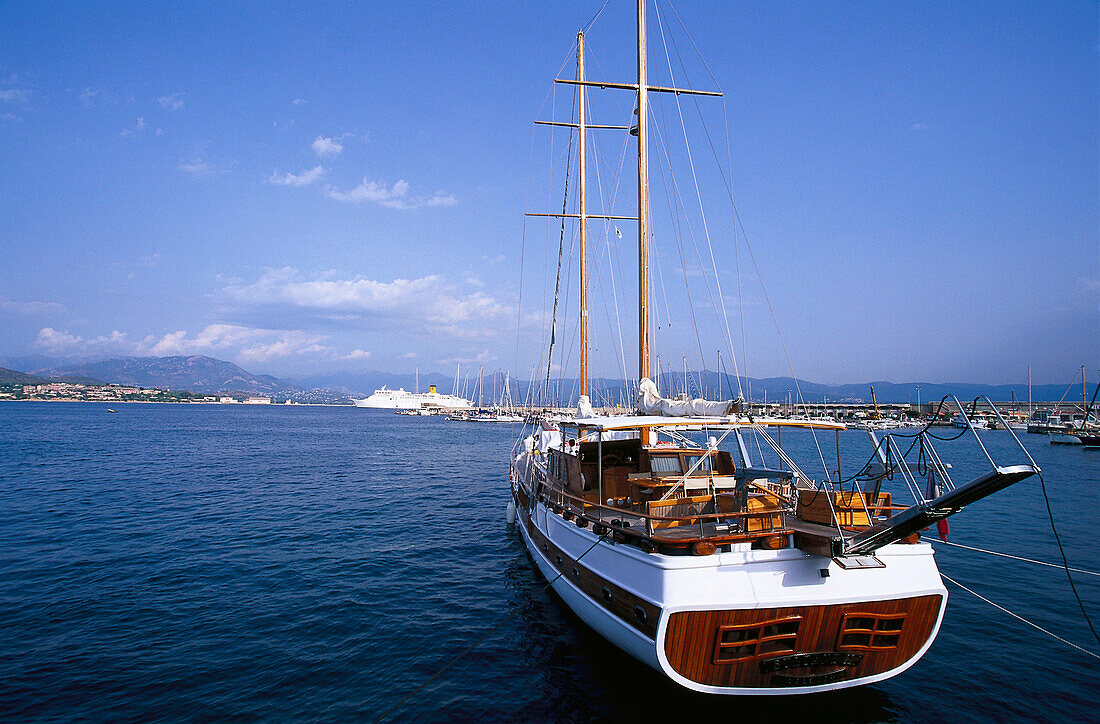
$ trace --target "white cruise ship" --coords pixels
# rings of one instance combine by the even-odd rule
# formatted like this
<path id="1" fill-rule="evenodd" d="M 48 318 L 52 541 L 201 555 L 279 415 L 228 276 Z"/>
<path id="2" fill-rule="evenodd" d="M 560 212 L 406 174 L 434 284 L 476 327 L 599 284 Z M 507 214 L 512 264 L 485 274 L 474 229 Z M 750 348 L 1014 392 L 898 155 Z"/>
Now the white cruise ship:
<path id="1" fill-rule="evenodd" d="M 469 401 L 458 396 L 438 393 L 435 385 L 430 385 L 428 393 L 419 393 L 407 391 L 402 388 L 395 390 L 389 389 L 384 386 L 365 399 L 352 399 L 356 407 L 386 409 L 410 409 L 439 408 L 451 410 L 466 409 L 472 407 Z"/>

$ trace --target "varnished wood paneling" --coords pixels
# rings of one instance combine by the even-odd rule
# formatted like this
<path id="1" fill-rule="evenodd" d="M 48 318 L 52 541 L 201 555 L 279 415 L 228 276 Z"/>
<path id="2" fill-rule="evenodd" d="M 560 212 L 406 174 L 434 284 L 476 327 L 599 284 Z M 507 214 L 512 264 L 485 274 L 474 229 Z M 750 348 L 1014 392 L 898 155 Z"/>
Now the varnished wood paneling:
<path id="1" fill-rule="evenodd" d="M 842 680 L 857 679 L 894 669 L 913 657 L 931 636 L 943 602 L 939 594 L 895 600 L 827 606 L 813 606 L 744 610 L 727 610 L 673 613 L 670 617 L 664 643 L 665 653 L 673 669 L 687 678 L 699 683 L 716 686 L 765 687 L 777 685 L 780 674 L 761 670 L 761 661 L 789 656 L 787 652 L 758 655 L 750 659 L 734 662 L 715 663 L 716 643 L 720 627 L 756 624 L 797 616 L 801 618 L 793 653 L 857 653 L 861 658 L 858 664 L 850 666 L 808 666 L 792 673 L 810 675 L 830 669 L 843 669 Z M 845 614 L 891 615 L 905 613 L 905 620 L 896 648 L 885 650 L 866 650 L 855 652 L 848 648 L 838 649 L 840 627 Z"/>

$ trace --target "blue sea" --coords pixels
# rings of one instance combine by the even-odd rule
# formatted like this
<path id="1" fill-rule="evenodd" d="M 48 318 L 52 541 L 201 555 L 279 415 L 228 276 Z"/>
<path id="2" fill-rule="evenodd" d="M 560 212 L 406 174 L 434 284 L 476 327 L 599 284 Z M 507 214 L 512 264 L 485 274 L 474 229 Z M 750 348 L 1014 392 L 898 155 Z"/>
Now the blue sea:
<path id="1" fill-rule="evenodd" d="M 928 654 L 909 671 L 884 683 L 823 695 L 780 698 L 719 699 L 686 691 L 618 651 L 584 626 L 549 592 L 505 518 L 508 456 L 520 426 L 459 423 L 344 407 L 283 407 L 151 404 L 116 404 L 117 415 L 93 403 L 1 403 L 0 413 L 0 720 L 7 721 L 543 721 L 669 722 L 671 711 L 691 721 L 788 720 L 800 716 L 811 722 L 1096 721 L 1100 707 L 1100 663 L 947 583 L 950 596 L 944 626 Z M 937 554 L 942 573 L 1029 620 L 1096 653 L 1098 649 L 1062 571 L 942 545 Z M 1052 510 L 1071 566 L 1098 571 L 1100 450 L 1051 446 L 1043 436 L 1020 434 L 1042 468 Z M 951 542 L 1060 563 L 1038 479 L 1032 478 L 951 518 Z M 1100 625 L 1100 577 L 1079 573 L 1074 578 L 1090 616 Z M 994 456 L 1012 459 L 1008 432 L 982 435 Z M 787 433 L 783 443 L 817 455 L 812 439 Z M 956 482 L 982 471 L 979 465 L 955 465 Z M 844 446 L 866 445 L 863 433 L 845 433 Z M 831 436 L 821 442 L 826 457 L 836 447 Z M 940 448 L 949 458 L 963 439 Z"/>

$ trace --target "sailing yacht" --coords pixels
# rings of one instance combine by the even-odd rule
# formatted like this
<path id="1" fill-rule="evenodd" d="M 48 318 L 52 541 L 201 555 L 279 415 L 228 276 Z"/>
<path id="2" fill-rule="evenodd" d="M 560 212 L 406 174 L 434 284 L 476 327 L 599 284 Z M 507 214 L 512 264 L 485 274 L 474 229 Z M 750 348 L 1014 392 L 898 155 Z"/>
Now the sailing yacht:
<path id="1" fill-rule="evenodd" d="M 742 400 L 668 399 L 650 378 L 648 145 L 650 94 L 715 95 L 719 93 L 651 85 L 646 78 L 646 0 L 637 0 L 637 78 L 629 84 L 585 76 L 585 32 L 577 34 L 577 78 L 555 80 L 576 87 L 575 121 L 549 124 L 569 127 L 577 148 L 576 214 L 530 214 L 575 219 L 579 237 L 579 394 L 574 414 L 558 423 L 526 428 L 511 454 L 509 514 L 537 567 L 557 594 L 581 620 L 613 644 L 686 688 L 717 694 L 801 694 L 856 686 L 886 679 L 910 668 L 931 646 L 943 618 L 947 595 L 930 546 L 919 533 L 976 501 L 1039 471 L 1021 445 L 1024 463 L 1001 467 L 988 457 L 988 471 L 956 486 L 926 427 L 917 433 L 864 431 L 871 451 L 866 465 L 841 470 L 839 438 L 846 426 L 838 422 L 756 417 Z M 585 135 L 594 127 L 624 130 L 637 137 L 638 179 L 638 333 L 637 399 L 633 415 L 597 415 L 588 398 L 587 220 L 628 217 L 588 214 L 586 202 Z M 633 93 L 637 116 L 635 128 L 587 125 L 585 91 L 591 87 Z M 783 434 L 837 435 L 835 468 L 815 479 L 783 447 Z M 893 437 L 917 438 L 925 455 L 919 469 Z M 900 492 L 913 491 L 913 504 L 899 504 Z M 971 420 L 963 431 L 981 445 Z"/>

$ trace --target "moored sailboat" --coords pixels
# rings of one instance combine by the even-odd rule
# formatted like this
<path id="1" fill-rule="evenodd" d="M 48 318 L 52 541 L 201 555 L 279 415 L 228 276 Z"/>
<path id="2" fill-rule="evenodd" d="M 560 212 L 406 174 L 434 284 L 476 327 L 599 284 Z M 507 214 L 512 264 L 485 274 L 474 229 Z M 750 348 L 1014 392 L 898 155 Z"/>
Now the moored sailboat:
<path id="1" fill-rule="evenodd" d="M 976 501 L 1035 473 L 1038 468 L 1020 445 L 1026 464 L 1000 466 L 987 456 L 990 470 L 963 484 L 955 485 L 927 427 L 913 434 L 868 432 L 870 459 L 846 478 L 842 473 L 839 436 L 846 425 L 822 420 L 773 419 L 751 415 L 743 400 L 667 399 L 660 394 L 649 370 L 648 94 L 653 93 L 720 95 L 714 92 L 652 86 L 646 79 L 646 0 L 639 0 L 637 11 L 637 82 L 588 81 L 584 72 L 585 33 L 578 33 L 577 79 L 561 80 L 577 87 L 576 122 L 550 124 L 570 127 L 578 142 L 577 214 L 535 214 L 577 219 L 580 243 L 579 396 L 575 414 L 555 426 L 544 424 L 518 441 L 510 465 L 510 485 L 519 531 L 533 559 L 556 593 L 584 622 L 621 649 L 689 689 L 718 694 L 796 694 L 843 688 L 883 680 L 908 669 L 929 649 L 941 623 L 947 596 L 930 546 L 918 533 Z M 586 120 L 585 91 L 589 86 L 632 91 L 636 97 L 638 155 L 638 393 L 634 415 L 597 415 L 588 398 L 586 223 L 589 218 L 633 218 L 587 213 L 585 160 Z M 837 435 L 836 467 L 817 480 L 808 475 L 782 445 L 783 430 Z M 920 468 L 907 459 L 901 439 L 918 444 L 924 456 Z M 900 505 L 890 480 L 914 493 L 914 505 Z M 974 424 L 955 400 L 966 429 L 981 447 Z M 779 463 L 765 463 L 763 449 Z"/>

